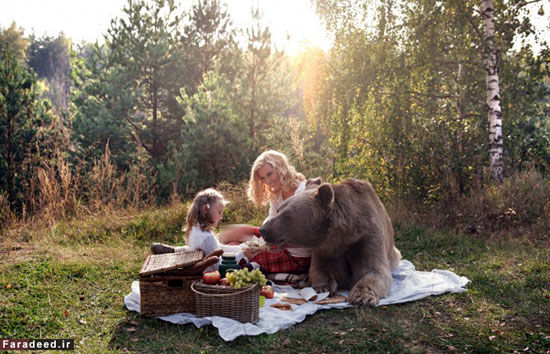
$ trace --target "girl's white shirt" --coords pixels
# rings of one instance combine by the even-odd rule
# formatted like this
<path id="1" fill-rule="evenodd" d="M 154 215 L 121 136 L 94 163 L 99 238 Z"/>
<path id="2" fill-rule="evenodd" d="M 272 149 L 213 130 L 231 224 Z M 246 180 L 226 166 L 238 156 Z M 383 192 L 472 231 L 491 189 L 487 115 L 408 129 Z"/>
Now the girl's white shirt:
<path id="1" fill-rule="evenodd" d="M 267 217 L 264 221 L 264 223 L 271 218 L 277 214 L 277 210 L 279 206 L 283 203 L 282 195 L 280 193 L 276 198 L 270 201 L 270 205 L 269 212 Z M 312 253 L 310 248 L 287 248 L 288 252 L 295 257 L 311 257 L 311 253 Z M 294 194 L 295 196 L 305 190 L 306 183 L 307 182 L 303 181 L 299 183 L 299 184 Z"/>
<path id="2" fill-rule="evenodd" d="M 221 248 L 224 252 L 231 253 L 235 253 L 237 262 L 244 257 L 240 247 L 236 245 L 229 245 L 221 244 L 216 237 L 213 232 L 209 231 L 202 231 L 199 225 L 195 225 L 192 229 L 189 236 L 189 248 L 193 250 L 202 249 L 205 255 L 207 255 L 216 249 Z M 206 269 L 205 271 L 216 270 L 221 262 L 221 256 L 220 258 L 220 262 Z"/>

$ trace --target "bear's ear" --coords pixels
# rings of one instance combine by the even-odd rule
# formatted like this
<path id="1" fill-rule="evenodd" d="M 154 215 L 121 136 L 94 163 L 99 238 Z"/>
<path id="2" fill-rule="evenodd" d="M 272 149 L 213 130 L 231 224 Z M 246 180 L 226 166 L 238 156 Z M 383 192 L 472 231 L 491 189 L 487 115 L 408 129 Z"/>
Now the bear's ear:
<path id="1" fill-rule="evenodd" d="M 318 177 L 314 179 L 307 179 L 305 187 L 306 189 L 315 188 L 321 185 L 322 181 L 320 177 Z"/>
<path id="2" fill-rule="evenodd" d="M 327 209 L 331 207 L 334 201 L 334 191 L 330 183 L 325 183 L 320 186 L 315 194 L 316 199 L 323 207 L 327 208 Z"/>

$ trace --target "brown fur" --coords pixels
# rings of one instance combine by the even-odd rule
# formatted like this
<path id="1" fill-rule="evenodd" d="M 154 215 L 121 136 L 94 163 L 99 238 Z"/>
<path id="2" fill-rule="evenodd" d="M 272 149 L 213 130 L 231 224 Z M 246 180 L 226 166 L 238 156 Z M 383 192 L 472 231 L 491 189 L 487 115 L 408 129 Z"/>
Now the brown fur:
<path id="1" fill-rule="evenodd" d="M 265 223 L 260 230 L 266 242 L 284 247 L 309 247 L 313 250 L 309 276 L 311 284 L 317 291 L 328 291 L 332 293 L 338 289 L 351 289 L 348 301 L 353 304 L 374 306 L 378 304 L 379 299 L 386 297 L 391 289 L 391 271 L 396 268 L 401 258 L 400 252 L 394 245 L 394 237 L 392 223 L 383 205 L 368 182 L 354 179 L 349 179 L 337 184 L 320 183 L 320 179 L 308 181 L 305 191 L 286 200 L 280 207 L 276 216 Z"/>

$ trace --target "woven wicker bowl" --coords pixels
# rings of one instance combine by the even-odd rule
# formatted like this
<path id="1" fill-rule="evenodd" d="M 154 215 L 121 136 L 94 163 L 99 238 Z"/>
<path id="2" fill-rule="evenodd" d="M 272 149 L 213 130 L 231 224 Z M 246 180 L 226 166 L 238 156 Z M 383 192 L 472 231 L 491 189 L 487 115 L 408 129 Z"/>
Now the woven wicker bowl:
<path id="1" fill-rule="evenodd" d="M 190 287 L 195 294 L 196 304 L 196 313 L 198 317 L 219 316 L 228 317 L 243 323 L 256 323 L 259 318 L 259 303 L 260 285 L 255 285 L 249 286 L 238 290 L 228 286 L 209 285 L 196 281 Z"/>

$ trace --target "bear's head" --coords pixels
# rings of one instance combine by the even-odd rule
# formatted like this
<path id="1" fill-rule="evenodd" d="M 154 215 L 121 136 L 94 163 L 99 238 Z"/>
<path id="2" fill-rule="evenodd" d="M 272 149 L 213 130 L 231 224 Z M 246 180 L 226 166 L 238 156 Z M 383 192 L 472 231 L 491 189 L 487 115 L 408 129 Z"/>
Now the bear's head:
<path id="1" fill-rule="evenodd" d="M 275 245 L 280 248 L 295 247 L 307 247 L 311 248 L 317 246 L 323 239 L 330 224 L 330 216 L 334 203 L 334 190 L 330 183 L 320 184 L 320 178 L 313 183 L 306 184 L 306 189 L 300 193 L 289 198 L 282 203 L 278 209 L 276 215 L 266 221 L 259 230 L 267 244 Z"/>

